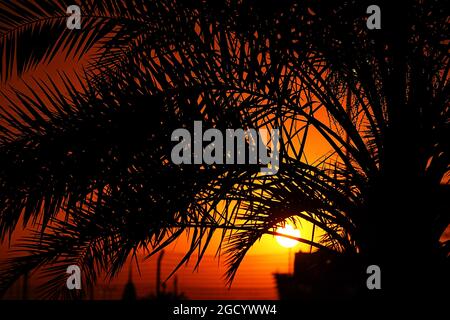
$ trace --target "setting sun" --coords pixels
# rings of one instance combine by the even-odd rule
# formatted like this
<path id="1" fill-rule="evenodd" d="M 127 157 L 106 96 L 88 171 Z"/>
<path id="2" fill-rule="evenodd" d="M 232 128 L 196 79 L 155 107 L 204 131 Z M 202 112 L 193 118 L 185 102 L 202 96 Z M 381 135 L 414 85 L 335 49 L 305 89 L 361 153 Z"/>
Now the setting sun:
<path id="1" fill-rule="evenodd" d="M 283 227 L 278 227 L 276 231 L 278 233 L 295 237 L 300 237 L 300 231 L 299 229 L 295 229 L 292 225 L 288 224 L 287 224 Z M 299 242 L 295 240 L 282 236 L 276 236 L 276 239 L 278 243 L 282 246 L 287 248 L 291 248 L 299 244 Z"/>

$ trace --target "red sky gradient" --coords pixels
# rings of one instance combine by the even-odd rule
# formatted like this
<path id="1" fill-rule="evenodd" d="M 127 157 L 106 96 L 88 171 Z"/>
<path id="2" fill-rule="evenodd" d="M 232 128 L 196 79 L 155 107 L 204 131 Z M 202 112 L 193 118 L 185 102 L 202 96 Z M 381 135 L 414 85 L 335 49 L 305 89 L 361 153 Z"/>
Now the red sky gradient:
<path id="1" fill-rule="evenodd" d="M 239 270 L 231 288 L 227 288 L 224 276 L 226 270 L 225 263 L 225 255 L 220 260 L 214 257 L 218 242 L 217 237 L 213 242 L 200 266 L 198 271 L 193 270 L 196 261 L 194 255 L 187 267 L 183 267 L 177 272 L 178 284 L 178 291 L 183 293 L 190 299 L 278 299 L 273 274 L 277 272 L 287 272 L 289 263 L 289 250 L 280 246 L 276 241 L 273 236 L 267 235 L 252 248 L 244 260 Z M 128 279 L 128 269 L 131 265 L 133 269 L 133 279 L 137 290 L 138 298 L 143 298 L 155 293 L 156 256 L 144 261 L 140 256 L 140 275 L 134 263 L 128 264 L 120 275 L 109 283 L 105 281 L 98 284 L 94 292 L 94 299 L 121 299 L 123 288 Z M 162 270 L 162 279 L 166 278 L 183 256 L 189 245 L 186 238 L 180 238 L 175 244 L 166 249 Z M 33 72 L 33 77 L 38 78 L 47 74 L 51 77 L 55 76 L 58 71 L 64 71 L 69 76 L 83 68 L 84 61 L 70 64 L 57 57 L 51 65 L 41 67 Z M 322 155 L 329 148 L 319 140 L 319 135 L 312 132 L 309 137 L 311 141 L 306 152 L 313 160 Z M 30 74 L 26 74 L 20 79 L 16 78 L 7 83 L 17 89 L 26 91 L 26 85 L 33 87 L 33 81 Z M 22 294 L 20 280 L 8 293 L 5 298 L 20 298 Z M 0 87 L 0 103 L 5 104 L 3 94 L 10 94 L 10 89 L 3 82 Z M 0 247 L 0 260 L 5 259 L 8 243 L 3 243 Z M 304 225 L 301 236 L 307 239 L 311 232 L 311 226 Z M 310 250 L 308 246 L 302 244 L 292 249 L 292 253 L 300 248 L 304 251 Z M 30 281 L 30 297 L 34 298 L 33 289 L 37 282 Z M 167 282 L 167 289 L 172 290 L 174 277 Z M 450 228 L 447 229 L 443 239 L 450 239 Z M 19 230 L 14 238 L 18 238 L 26 232 Z"/>

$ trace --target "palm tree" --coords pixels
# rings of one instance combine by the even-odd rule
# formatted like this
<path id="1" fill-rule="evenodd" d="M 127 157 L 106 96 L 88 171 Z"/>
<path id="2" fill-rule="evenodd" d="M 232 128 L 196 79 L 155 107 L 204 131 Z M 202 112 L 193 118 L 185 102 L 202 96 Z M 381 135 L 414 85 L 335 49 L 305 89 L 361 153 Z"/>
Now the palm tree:
<path id="1" fill-rule="evenodd" d="M 320 241 L 302 238 L 298 240 L 316 247 L 360 258 L 363 265 L 378 264 L 383 271 L 384 290 L 394 293 L 435 288 L 448 273 L 449 242 L 438 242 L 449 223 L 448 149 L 448 26 L 443 4 L 436 1 L 415 1 L 398 10 L 387 1 L 378 1 L 383 13 L 382 30 L 367 30 L 365 10 L 372 1 L 233 1 L 82 1 L 82 30 L 67 30 L 65 10 L 69 4 L 54 0 L 43 3 L 23 0 L 1 3 L 2 86 L 62 56 L 66 65 L 85 59 L 90 63 L 76 73 L 35 77 L 28 90 L 4 90 L 1 107 L 0 232 L 2 241 L 6 241 L 20 223 L 35 227 L 35 233 L 18 244 L 24 254 L 7 259 L 0 269 L 0 289 L 4 291 L 23 274 L 37 269 L 53 280 L 42 287 L 45 297 L 58 297 L 74 294 L 63 289 L 67 265 L 82 264 L 87 283 L 94 284 L 99 274 L 116 275 L 130 256 L 143 249 L 153 255 L 185 232 L 190 232 L 191 245 L 180 265 L 197 252 L 199 263 L 215 232 L 223 234 L 218 251 L 228 255 L 228 278 L 231 282 L 248 249 L 265 234 L 276 234 L 273 227 L 287 219 L 309 221 L 325 233 Z M 170 162 L 171 134 L 175 128 L 191 126 L 194 120 L 202 120 L 205 127 L 228 128 L 279 128 L 281 133 L 280 170 L 276 176 L 260 176 L 256 166 L 179 166 Z M 322 156 L 312 161 L 308 151 L 317 140 L 325 147 Z"/>

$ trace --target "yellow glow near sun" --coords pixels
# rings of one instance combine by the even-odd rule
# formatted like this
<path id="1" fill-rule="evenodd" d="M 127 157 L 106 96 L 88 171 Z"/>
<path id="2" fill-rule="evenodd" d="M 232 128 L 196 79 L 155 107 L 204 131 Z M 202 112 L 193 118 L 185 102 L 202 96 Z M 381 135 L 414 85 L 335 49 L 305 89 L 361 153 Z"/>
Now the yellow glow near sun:
<path id="1" fill-rule="evenodd" d="M 283 227 L 278 227 L 276 231 L 278 233 L 287 235 L 300 238 L 300 231 L 299 229 L 295 229 L 294 226 L 290 225 L 291 224 L 287 224 Z M 281 236 L 276 236 L 276 239 L 278 243 L 282 246 L 287 248 L 291 248 L 299 244 L 299 241 L 285 237 Z"/>

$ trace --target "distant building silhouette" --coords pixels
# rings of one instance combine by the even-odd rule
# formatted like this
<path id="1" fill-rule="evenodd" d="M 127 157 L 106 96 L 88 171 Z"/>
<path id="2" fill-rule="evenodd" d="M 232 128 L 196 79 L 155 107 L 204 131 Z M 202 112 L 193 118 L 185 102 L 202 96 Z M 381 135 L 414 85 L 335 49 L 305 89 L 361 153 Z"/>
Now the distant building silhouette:
<path id="1" fill-rule="evenodd" d="M 156 289 L 155 293 L 141 299 L 160 300 L 183 300 L 187 297 L 182 293 L 178 293 L 178 279 L 175 275 L 173 285 L 173 292 L 166 291 L 166 283 L 161 278 L 161 269 L 162 262 L 164 255 L 164 250 L 162 250 L 158 257 L 157 261 L 156 278 Z M 122 300 L 126 300 L 130 301 L 138 299 L 135 286 L 132 279 L 132 268 L 130 264 L 128 281 L 125 286 L 123 291 Z"/>
<path id="2" fill-rule="evenodd" d="M 358 262 L 355 257 L 350 257 L 339 253 L 335 253 L 323 250 L 311 253 L 296 252 L 294 262 L 294 274 L 286 274 L 278 273 L 274 274 L 280 299 L 315 300 L 329 299 L 338 300 L 349 299 L 357 295 L 361 286 L 361 268 L 358 268 Z"/>
<path id="3" fill-rule="evenodd" d="M 129 276 L 128 281 L 124 288 L 123 297 L 122 295 L 122 300 L 128 300 L 128 301 L 137 299 L 136 289 L 132 279 L 132 269 L 130 265 Z"/>

